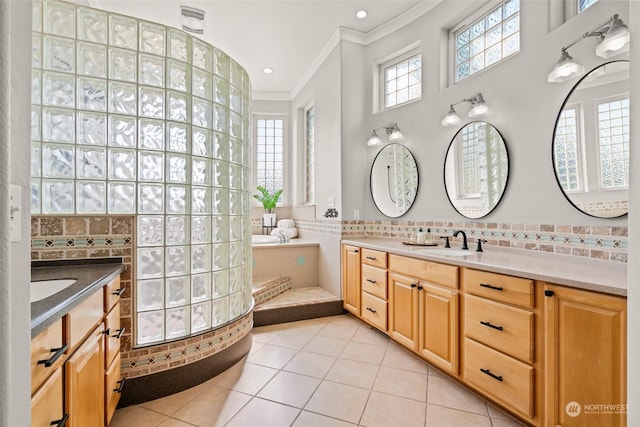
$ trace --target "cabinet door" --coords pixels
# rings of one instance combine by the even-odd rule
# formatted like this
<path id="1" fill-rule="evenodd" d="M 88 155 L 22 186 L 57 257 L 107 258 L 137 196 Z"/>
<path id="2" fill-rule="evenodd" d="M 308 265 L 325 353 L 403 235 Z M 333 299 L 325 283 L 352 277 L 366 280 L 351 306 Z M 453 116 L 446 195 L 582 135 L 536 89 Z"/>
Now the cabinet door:
<path id="1" fill-rule="evenodd" d="M 425 283 L 420 283 L 421 288 L 418 292 L 419 298 L 419 351 L 429 362 L 453 374 L 457 374 L 458 368 L 458 291 L 444 288 Z"/>
<path id="2" fill-rule="evenodd" d="M 417 292 L 418 280 L 413 278 L 393 273 L 389 274 L 389 332 L 392 337 L 405 346 L 413 350 L 418 350 L 418 299 Z"/>
<path id="3" fill-rule="evenodd" d="M 546 350 L 546 425 L 579 426 L 583 427 L 626 426 L 626 300 L 622 298 L 546 284 L 544 297 Z"/>
<path id="4" fill-rule="evenodd" d="M 65 409 L 69 416 L 69 427 L 102 427 L 104 423 L 104 350 L 103 327 L 101 323 L 78 348 L 76 352 L 66 361 L 65 368 L 66 385 L 65 390 Z"/>
<path id="5" fill-rule="evenodd" d="M 344 308 L 357 316 L 360 316 L 360 295 L 361 291 L 360 272 L 360 248 L 344 244 L 342 254 L 342 288 Z"/>
<path id="6" fill-rule="evenodd" d="M 41 427 L 55 425 L 62 422 L 63 418 L 63 392 L 62 367 L 55 369 L 47 381 L 42 386 L 32 397 L 31 423 L 32 427 Z"/>

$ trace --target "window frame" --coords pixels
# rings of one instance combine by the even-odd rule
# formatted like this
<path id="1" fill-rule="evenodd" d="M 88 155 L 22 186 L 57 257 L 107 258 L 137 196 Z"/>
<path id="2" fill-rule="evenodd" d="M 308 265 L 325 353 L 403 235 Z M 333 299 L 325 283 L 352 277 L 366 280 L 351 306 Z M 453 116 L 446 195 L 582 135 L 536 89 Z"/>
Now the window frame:
<path id="1" fill-rule="evenodd" d="M 254 127 L 254 135 L 252 139 L 253 155 L 252 164 L 254 173 L 252 177 L 254 188 L 258 185 L 257 169 L 258 157 L 258 145 L 257 124 L 258 120 L 283 120 L 283 139 L 282 143 L 283 153 L 282 167 L 283 179 L 283 191 L 277 206 L 279 207 L 288 205 L 290 192 L 288 182 L 289 171 L 287 167 L 289 155 L 288 145 L 288 117 L 286 114 L 276 113 L 254 113 L 252 116 Z M 259 202 L 255 200 L 254 205 L 257 206 L 262 206 Z"/>
<path id="2" fill-rule="evenodd" d="M 315 104 L 311 103 L 303 109 L 303 166 L 304 177 L 303 200 L 303 205 L 309 206 L 316 204 L 315 195 L 315 170 L 316 134 L 316 115 Z M 311 160 L 309 160 L 309 123 L 308 116 L 310 111 L 313 111 L 313 137 L 312 146 L 313 150 Z M 312 183 L 309 182 L 309 175 L 310 163 L 312 167 Z M 309 192 L 310 186 L 313 191 Z"/>
<path id="3" fill-rule="evenodd" d="M 598 171 L 597 180 L 598 189 L 602 191 L 614 191 L 629 190 L 629 183 L 630 165 L 627 165 L 627 173 L 626 178 L 627 184 L 623 186 L 614 186 L 606 187 L 602 185 L 603 181 L 602 173 L 601 150 L 601 143 L 599 133 L 600 129 L 599 108 L 600 104 L 608 103 L 625 100 L 625 99 L 630 102 L 630 93 L 621 93 L 619 94 L 609 96 L 595 100 L 594 105 L 594 115 L 595 119 L 593 125 L 595 127 L 594 134 L 597 138 L 594 142 L 594 150 L 595 148 L 597 171 Z M 626 107 L 630 110 L 631 106 Z M 628 144 L 630 150 L 630 141 Z"/>
<path id="4" fill-rule="evenodd" d="M 386 111 L 410 104 L 422 100 L 423 96 L 424 70 L 423 57 L 420 43 L 414 43 L 376 62 L 376 72 L 377 106 L 376 112 Z M 387 69 L 411 58 L 420 55 L 420 94 L 417 98 L 409 99 L 401 103 L 397 103 L 392 106 L 386 106 L 386 69 Z"/>
<path id="5" fill-rule="evenodd" d="M 588 192 L 589 183 L 585 165 L 587 161 L 586 156 L 587 152 L 584 128 L 585 124 L 584 119 L 584 108 L 583 103 L 579 102 L 567 105 L 563 108 L 563 112 L 569 109 L 575 110 L 576 128 L 576 153 L 577 169 L 576 173 L 578 181 L 578 188 L 574 189 L 565 189 L 561 184 L 559 178 L 558 179 L 560 185 L 564 192 L 568 194 L 574 194 Z M 555 163 L 557 160 L 557 154 L 554 147 L 554 167 L 557 172 L 557 166 Z"/>

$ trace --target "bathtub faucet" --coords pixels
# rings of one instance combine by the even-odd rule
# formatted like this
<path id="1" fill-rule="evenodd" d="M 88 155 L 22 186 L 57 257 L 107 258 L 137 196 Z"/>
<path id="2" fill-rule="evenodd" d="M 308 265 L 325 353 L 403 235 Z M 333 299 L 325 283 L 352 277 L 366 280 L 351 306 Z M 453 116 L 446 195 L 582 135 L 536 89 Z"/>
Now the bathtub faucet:
<path id="1" fill-rule="evenodd" d="M 280 244 L 284 243 L 288 243 L 289 242 L 289 238 L 285 231 L 281 229 L 276 229 L 276 235 L 278 236 Z"/>

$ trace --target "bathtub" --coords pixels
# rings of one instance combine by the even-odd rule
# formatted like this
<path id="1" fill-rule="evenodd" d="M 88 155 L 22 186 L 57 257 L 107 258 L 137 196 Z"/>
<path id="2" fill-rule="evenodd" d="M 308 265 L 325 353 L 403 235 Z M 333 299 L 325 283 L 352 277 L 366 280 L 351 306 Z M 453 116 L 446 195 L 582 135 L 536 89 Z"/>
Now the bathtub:
<path id="1" fill-rule="evenodd" d="M 252 246 L 259 245 L 278 244 L 280 239 L 276 236 L 266 235 L 252 235 Z"/>
<path id="2" fill-rule="evenodd" d="M 291 288 L 318 286 L 318 271 L 319 243 L 299 238 L 294 238 L 285 243 L 280 243 L 278 236 L 258 235 L 252 235 L 252 263 L 254 279 L 281 277 L 291 277 Z"/>

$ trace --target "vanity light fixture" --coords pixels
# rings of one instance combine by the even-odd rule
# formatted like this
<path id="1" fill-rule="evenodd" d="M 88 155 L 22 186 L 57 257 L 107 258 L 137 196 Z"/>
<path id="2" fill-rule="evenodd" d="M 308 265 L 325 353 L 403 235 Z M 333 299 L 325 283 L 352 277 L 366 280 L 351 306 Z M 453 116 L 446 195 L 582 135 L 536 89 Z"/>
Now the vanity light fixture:
<path id="1" fill-rule="evenodd" d="M 450 109 L 443 119 L 441 123 L 444 126 L 454 126 L 459 124 L 461 120 L 454 108 L 454 106 L 463 102 L 468 102 L 471 104 L 471 108 L 468 113 L 468 117 L 475 118 L 486 116 L 491 114 L 492 110 L 484 99 L 482 93 L 478 92 L 472 96 L 452 104 L 450 104 Z"/>
<path id="2" fill-rule="evenodd" d="M 569 54 L 566 50 L 587 37 L 598 37 L 598 43 L 595 50 L 596 55 L 603 58 L 607 58 L 627 51 L 629 47 L 630 37 L 630 33 L 627 27 L 619 17 L 618 13 L 614 15 L 603 23 L 597 26 L 569 44 L 561 48 L 561 55 L 553 70 L 548 75 L 548 82 L 555 83 L 563 82 L 584 73 L 584 66 L 576 62 Z"/>
<path id="3" fill-rule="evenodd" d="M 381 144 L 381 140 L 378 135 L 376 131 L 380 129 L 385 129 L 389 141 L 395 142 L 403 140 L 404 136 L 398 127 L 397 123 L 392 123 L 385 126 L 374 129 L 371 134 L 367 142 L 367 146 L 375 146 Z"/>
<path id="4" fill-rule="evenodd" d="M 198 34 L 204 34 L 204 22 L 205 12 L 199 9 L 188 6 L 180 5 L 182 29 L 188 32 Z"/>

